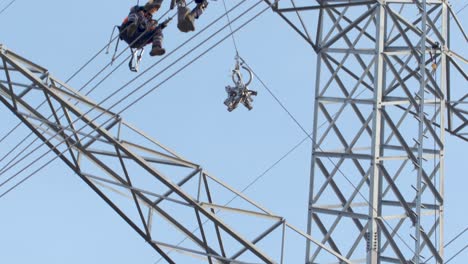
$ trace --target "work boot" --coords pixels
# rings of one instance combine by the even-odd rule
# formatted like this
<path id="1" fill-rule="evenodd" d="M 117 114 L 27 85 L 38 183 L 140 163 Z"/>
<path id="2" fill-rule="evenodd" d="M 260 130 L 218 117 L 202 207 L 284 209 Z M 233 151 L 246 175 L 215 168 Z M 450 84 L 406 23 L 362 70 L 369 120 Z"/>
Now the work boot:
<path id="1" fill-rule="evenodd" d="M 208 5 L 208 1 L 206 0 L 204 0 L 199 3 L 197 3 L 196 7 L 192 10 L 191 14 L 193 15 L 195 19 L 198 19 L 203 13 L 207 7 Z"/>
<path id="2" fill-rule="evenodd" d="M 161 56 L 165 54 L 165 49 L 159 44 L 153 44 L 152 49 L 150 52 L 150 56 Z"/>
<path id="3" fill-rule="evenodd" d="M 181 32 L 185 32 L 186 33 L 190 31 L 194 31 L 195 30 L 194 19 L 195 19 L 189 8 L 185 7 L 179 6 L 178 11 L 178 24 L 177 26 Z"/>

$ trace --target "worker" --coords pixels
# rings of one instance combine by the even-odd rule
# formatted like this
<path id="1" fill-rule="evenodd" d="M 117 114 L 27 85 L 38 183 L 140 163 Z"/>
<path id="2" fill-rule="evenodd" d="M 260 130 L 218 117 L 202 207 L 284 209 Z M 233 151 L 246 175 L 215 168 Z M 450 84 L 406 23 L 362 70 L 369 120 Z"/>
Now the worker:
<path id="1" fill-rule="evenodd" d="M 153 16 L 159 9 L 163 0 L 150 0 L 143 6 L 135 6 L 131 8 L 128 16 L 119 28 L 120 30 L 120 38 L 129 44 L 131 48 L 137 49 L 141 49 L 146 45 L 152 43 L 152 48 L 150 52 L 150 56 L 160 56 L 165 54 L 165 50 L 162 46 L 163 38 L 162 30 L 167 26 L 168 21 L 165 22 L 158 25 L 157 21 L 153 19 Z"/>
<path id="2" fill-rule="evenodd" d="M 180 31 L 184 32 L 195 31 L 195 19 L 198 19 L 202 14 L 206 8 L 207 8 L 208 4 L 207 0 L 195 0 L 196 6 L 191 10 L 187 7 L 186 0 L 172 0 L 171 8 L 175 7 L 174 6 L 174 2 L 176 2 L 178 6 L 178 27 Z"/>

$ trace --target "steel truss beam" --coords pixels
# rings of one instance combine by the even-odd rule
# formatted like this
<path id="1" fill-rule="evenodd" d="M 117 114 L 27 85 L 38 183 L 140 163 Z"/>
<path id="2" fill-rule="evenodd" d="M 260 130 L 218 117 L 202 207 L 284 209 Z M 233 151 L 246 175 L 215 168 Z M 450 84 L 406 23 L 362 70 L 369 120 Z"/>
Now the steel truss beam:
<path id="1" fill-rule="evenodd" d="M 187 160 L 127 123 L 118 115 L 104 108 L 57 79 L 45 69 L 0 46 L 0 57 L 3 67 L 0 73 L 0 101 L 6 106 L 69 167 L 162 256 L 166 263 L 186 263 L 185 255 L 195 256 L 208 263 L 296 263 L 297 254 L 289 254 L 285 236 L 294 237 L 294 245 L 305 245 L 309 242 L 323 249 L 343 263 L 351 263 L 334 250 L 321 244 L 288 223 L 284 218 L 275 215 L 205 171 L 201 166 Z M 239 197 L 232 206 L 224 204 L 234 197 Z M 169 250 L 181 254 L 169 254 Z"/>
<path id="2" fill-rule="evenodd" d="M 280 1 L 275 10 L 318 53 L 314 112 L 313 149 L 308 216 L 308 233 L 352 261 L 369 263 L 425 263 L 427 259 L 435 263 L 443 263 L 444 173 L 445 133 L 449 133 L 468 142 L 468 98 L 466 65 L 467 59 L 450 49 L 451 32 L 458 31 L 457 40 L 467 35 L 447 0 L 319 0 L 314 4 L 304 0 Z M 333 261 L 320 250 L 309 247 L 306 253 L 306 263 L 324 263 Z M 451 78 L 463 83 L 454 87 Z M 329 124 L 318 132 L 318 124 Z"/>

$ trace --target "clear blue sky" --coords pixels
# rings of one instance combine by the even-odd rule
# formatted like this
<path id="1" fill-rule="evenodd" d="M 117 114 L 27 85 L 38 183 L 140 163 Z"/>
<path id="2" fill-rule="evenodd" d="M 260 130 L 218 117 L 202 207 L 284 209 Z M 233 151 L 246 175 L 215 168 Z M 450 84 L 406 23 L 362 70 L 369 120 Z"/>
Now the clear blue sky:
<path id="1" fill-rule="evenodd" d="M 231 84 L 230 71 L 234 63 L 235 50 L 231 41 L 228 40 L 124 113 L 124 118 L 185 157 L 199 164 L 237 189 L 244 187 L 304 138 L 303 133 L 258 82 L 254 82 L 251 88 L 260 91 L 254 102 L 254 110 L 248 112 L 242 107 L 232 113 L 227 112 L 223 103 L 226 96 L 224 86 Z M 57 160 L 13 192 L 0 200 L 0 263 L 44 263 L 55 264 L 108 263 L 119 264 L 128 263 L 153 264 L 159 256 L 122 220 L 70 170 Z M 0 42 L 21 55 L 47 68 L 60 79 L 65 80 L 95 53 L 107 43 L 113 26 L 119 24 L 135 1 L 64 1 L 54 0 L 42 1 L 18 0 L 0 16 Z M 316 56 L 307 44 L 272 12 L 268 11 L 236 35 L 240 53 L 306 129 L 310 131 L 312 126 Z M 305 230 L 311 144 L 307 141 L 247 191 L 247 195 L 299 227 Z M 450 238 L 467 226 L 466 205 L 468 180 L 467 143 L 448 135 L 447 142 L 446 173 L 446 237 Z M 98 101 L 135 75 L 123 67 L 90 96 Z M 100 55 L 97 62 L 70 83 L 76 88 L 81 87 L 97 69 L 109 62 L 111 55 Z M 165 32 L 165 47 L 169 52 L 188 36 L 177 31 L 174 21 Z M 19 122 L 6 108 L 0 105 L 1 122 L 0 136 Z M 199 22 L 198 28 L 223 13 L 222 1 L 211 2 L 206 15 Z M 448 257 L 466 244 L 468 237 L 467 233 L 463 238 L 446 250 Z M 142 67 L 152 64 L 154 59 L 145 54 Z M 463 263 L 468 256 L 466 251 L 453 263 Z M 14 143 L 1 143 L 2 153 Z M 462 5 L 463 1 L 454 1 L 455 10 Z M 0 0 L 0 10 L 10 1 Z M 28 130 L 22 128 L 18 135 L 27 134 Z M 468 26 L 462 14 L 461 15 L 465 30 Z M 453 43 L 461 48 L 464 43 Z M 157 66 L 151 74 L 159 72 Z M 166 2 L 161 11 L 168 8 Z M 460 83 L 460 87 L 466 87 L 466 83 Z"/>

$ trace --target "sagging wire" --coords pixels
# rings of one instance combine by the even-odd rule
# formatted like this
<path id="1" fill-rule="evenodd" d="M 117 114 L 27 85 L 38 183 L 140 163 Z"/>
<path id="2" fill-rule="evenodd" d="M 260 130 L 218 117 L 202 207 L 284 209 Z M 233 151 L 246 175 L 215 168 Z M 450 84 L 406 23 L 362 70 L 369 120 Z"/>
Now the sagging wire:
<path id="1" fill-rule="evenodd" d="M 109 48 L 111 42 L 115 41 L 119 36 L 120 34 L 110 40 L 109 44 L 107 44 L 70 77 L 66 81 L 67 84 L 70 81 L 93 61 L 105 50 Z M 21 151 L 0 170 L 0 174 L 3 174 L 5 169 L 13 162 L 33 144 L 40 139 L 36 138 L 31 143 L 26 145 Z M 106 76 L 97 84 L 85 94 L 87 96 L 97 88 L 111 75 L 119 68 L 120 68 L 125 60 L 117 66 L 113 71 Z M 103 73 L 105 69 L 112 65 L 112 62 L 105 66 L 86 83 L 77 91 L 82 91 L 86 87 L 102 73 Z M 31 131 L 28 136 L 27 136 L 2 158 L 0 162 L 2 161 L 15 151 L 24 142 L 34 134 Z M 4 140 L 16 130 L 23 122 L 19 122 L 7 135 L 0 139 L 0 143 Z M 160 20 L 169 13 L 170 9 L 163 14 L 157 19 Z M 120 57 L 129 47 L 128 47 L 121 52 L 116 56 L 116 59 Z M 128 46 L 130 46 L 140 40 L 143 35 L 139 37 Z M 37 110 L 45 104 L 47 100 L 45 100 L 35 109 Z M 22 160 L 31 154 L 41 146 L 39 146 L 34 150 L 21 159 Z M 124 86 L 124 87 L 129 85 L 138 78 L 134 78 Z M 189 42 L 187 41 L 181 45 L 173 51 L 180 49 L 179 48 Z M 246 1 L 244 0 L 233 8 L 237 8 L 242 3 Z M 209 27 L 219 20 L 222 16 L 214 22 L 209 25 Z M 149 67 L 153 68 L 158 62 Z M 199 32 L 201 33 L 206 30 L 206 28 Z M 188 40 L 192 40 L 195 36 L 194 36 Z M 117 93 L 113 93 L 111 96 L 115 95 Z M 8 168 L 7 170 L 14 166 L 14 165 Z M 63 117 L 63 113 L 60 117 Z M 51 115 L 47 118 L 49 118 L 53 115 Z M 172 19 L 175 15 L 170 18 Z M 130 56 L 125 59 L 127 60 Z M 49 129 L 48 127 L 46 131 Z M 192 3 L 193 1 L 189 2 Z M 199 34 L 195 35 L 198 36 Z M 18 162 L 14 163 L 17 164 Z"/>
<path id="2" fill-rule="evenodd" d="M 432 69 L 431 74 L 432 74 L 436 84 L 437 84 L 437 69 L 438 67 L 437 54 L 441 49 L 440 42 L 435 42 L 431 47 L 429 52 L 431 63 L 432 61 L 431 68 Z M 437 186 L 437 170 L 436 172 L 437 162 L 436 152 L 437 150 L 436 141 L 437 140 L 433 139 L 433 169 L 434 173 L 433 182 L 434 186 Z M 436 115 L 437 117 L 437 106 L 438 102 L 436 93 L 434 93 L 434 105 L 433 109 L 435 122 L 437 120 Z M 434 230 L 434 245 L 437 245 L 439 240 L 437 230 Z M 438 214 L 434 213 L 434 222 L 436 226 L 438 222 L 437 219 L 437 215 Z M 433 130 L 436 131 L 437 127 L 433 121 Z M 434 204 L 437 204 L 437 200 L 434 195 Z M 440 207 L 439 209 L 438 208 L 440 214 Z M 441 101 L 443 100 L 441 97 Z"/>
<path id="3" fill-rule="evenodd" d="M 225 90 L 228 96 L 224 103 L 226 105 L 229 112 L 233 111 L 239 104 L 243 104 L 249 111 L 253 108 L 252 104 L 253 100 L 253 96 L 257 96 L 257 91 L 250 90 L 248 86 L 252 81 L 253 77 L 252 71 L 247 65 L 240 55 L 239 50 L 235 36 L 232 27 L 232 22 L 229 15 L 227 11 L 227 6 L 225 0 L 223 0 L 223 5 L 226 12 L 226 17 L 230 28 L 232 41 L 235 49 L 235 65 L 232 71 L 232 79 L 234 83 L 234 86 L 226 86 Z M 248 75 L 248 79 L 246 80 L 244 79 L 241 70 L 247 71 Z M 277 5 L 277 1 L 275 1 L 271 6 Z"/>
<path id="4" fill-rule="evenodd" d="M 0 12 L 0 15 L 8 9 L 16 0 L 14 0 L 10 1 Z"/>

